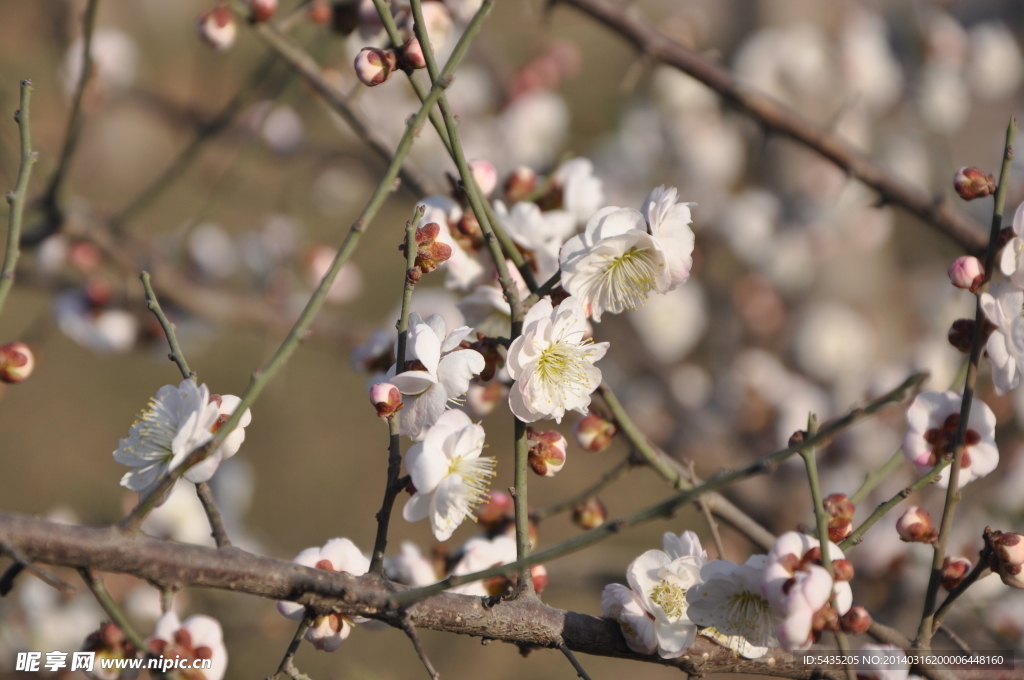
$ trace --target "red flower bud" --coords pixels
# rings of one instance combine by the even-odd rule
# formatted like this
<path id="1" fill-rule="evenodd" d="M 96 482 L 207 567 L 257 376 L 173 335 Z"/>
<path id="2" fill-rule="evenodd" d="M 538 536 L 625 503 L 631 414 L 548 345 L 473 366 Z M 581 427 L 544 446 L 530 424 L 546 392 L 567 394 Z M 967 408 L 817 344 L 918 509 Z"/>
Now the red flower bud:
<path id="1" fill-rule="evenodd" d="M 960 585 L 963 580 L 970 571 L 972 567 L 971 562 L 965 558 L 959 557 L 952 557 L 946 556 L 943 561 L 942 574 L 942 587 L 949 591 L 951 591 Z"/>
<path id="2" fill-rule="evenodd" d="M 591 497 L 582 503 L 577 505 L 573 509 L 573 520 L 577 525 L 586 530 L 590 530 L 599 527 L 606 521 L 608 514 L 606 507 L 597 497 Z"/>
<path id="3" fill-rule="evenodd" d="M 896 527 L 901 539 L 906 542 L 913 542 L 932 543 L 937 539 L 937 532 L 934 527 L 929 513 L 916 506 L 912 506 L 898 519 Z"/>
<path id="4" fill-rule="evenodd" d="M 872 623 L 872 619 L 865 607 L 859 605 L 855 605 L 850 608 L 846 614 L 841 617 L 840 624 L 843 630 L 850 634 L 856 635 L 865 633 Z"/>
<path id="5" fill-rule="evenodd" d="M 35 362 L 33 352 L 24 342 L 12 342 L 0 347 L 0 381 L 7 383 L 20 383 L 29 377 L 33 371 Z"/>
<path id="6" fill-rule="evenodd" d="M 354 66 L 358 79 L 367 86 L 377 86 L 390 78 L 397 65 L 397 57 L 393 51 L 370 47 L 366 47 L 360 51 L 354 61 Z"/>
<path id="7" fill-rule="evenodd" d="M 523 200 L 532 193 L 536 186 L 538 179 L 536 173 L 530 168 L 523 166 L 519 166 L 513 170 L 506 180 L 504 188 L 507 200 L 511 203 L 515 203 Z"/>
<path id="8" fill-rule="evenodd" d="M 401 393 L 395 385 L 385 382 L 374 384 L 370 390 L 370 399 L 376 409 L 378 416 L 382 418 L 389 418 L 399 411 L 404 406 Z"/>
<path id="9" fill-rule="evenodd" d="M 227 50 L 233 43 L 236 37 L 237 28 L 233 13 L 226 3 L 220 3 L 212 9 L 200 15 L 197 25 L 198 34 L 205 42 L 218 51 Z"/>
<path id="10" fill-rule="evenodd" d="M 398 56 L 399 62 L 404 68 L 413 69 L 422 69 L 426 67 L 427 63 L 421 46 L 419 42 L 416 38 L 410 38 L 405 42 L 400 51 Z"/>
<path id="11" fill-rule="evenodd" d="M 567 442 L 561 434 L 554 430 L 538 432 L 531 428 L 527 428 L 527 438 L 530 445 L 528 462 L 531 468 L 536 474 L 547 477 L 552 477 L 565 465 Z"/>
<path id="12" fill-rule="evenodd" d="M 989 196 L 996 191 L 996 182 L 994 176 L 985 174 L 978 167 L 961 167 L 954 176 L 954 187 L 957 193 L 963 200 L 968 201 Z"/>
<path id="13" fill-rule="evenodd" d="M 584 450 L 596 453 L 605 450 L 610 444 L 616 432 L 616 426 L 612 423 L 605 420 L 595 413 L 590 413 L 575 424 L 573 431 L 576 441 Z"/>
<path id="14" fill-rule="evenodd" d="M 250 8 L 250 18 L 253 23 L 258 23 L 270 20 L 276 12 L 278 5 L 278 0 L 249 0 Z"/>

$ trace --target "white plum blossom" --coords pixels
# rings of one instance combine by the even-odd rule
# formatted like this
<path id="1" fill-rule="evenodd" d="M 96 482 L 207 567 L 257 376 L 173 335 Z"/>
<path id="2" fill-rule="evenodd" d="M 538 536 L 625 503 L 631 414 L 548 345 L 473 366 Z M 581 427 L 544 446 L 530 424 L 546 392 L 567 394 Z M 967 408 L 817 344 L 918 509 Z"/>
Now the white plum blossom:
<path id="1" fill-rule="evenodd" d="M 486 279 L 490 266 L 486 258 L 486 252 L 475 253 L 467 251 L 453 236 L 452 232 L 463 215 L 462 208 L 451 198 L 441 195 L 433 195 L 422 200 L 416 205 L 424 207 L 425 211 L 421 219 L 420 224 L 438 223 L 441 229 L 436 241 L 450 246 L 452 250 L 450 258 L 442 265 L 446 272 L 445 286 L 450 289 L 469 290 Z"/>
<path id="2" fill-rule="evenodd" d="M 929 392 L 918 394 L 907 411 L 908 429 L 904 437 L 902 447 L 904 454 L 915 466 L 919 474 L 928 473 L 944 456 L 953 454 L 963 396 L 954 391 L 940 392 Z M 987 404 L 975 397 L 968 421 L 959 482 L 961 487 L 974 480 L 986 476 L 995 469 L 999 461 L 999 453 L 994 439 L 996 418 Z M 941 472 L 936 482 L 939 487 L 946 488 L 949 482 L 949 468 Z"/>
<path id="3" fill-rule="evenodd" d="M 427 430 L 424 439 L 410 447 L 406 455 L 406 466 L 416 491 L 403 508 L 403 516 L 407 521 L 414 522 L 429 518 L 434 537 L 444 542 L 467 517 L 473 518 L 473 510 L 488 498 L 488 488 L 497 461 L 492 457 L 481 457 L 485 435 L 483 427 L 472 422 L 466 413 L 451 409 L 439 417 L 434 425 Z"/>
<path id="4" fill-rule="evenodd" d="M 559 271 L 559 252 L 564 242 L 575 230 L 576 225 L 574 215 L 564 210 L 554 210 L 543 212 L 535 202 L 516 202 L 510 210 L 500 201 L 496 201 L 494 205 L 495 213 L 511 239 L 519 246 L 525 250 L 534 267 L 538 283 L 542 283 Z"/>
<path id="5" fill-rule="evenodd" d="M 552 179 L 562 190 L 562 208 L 570 214 L 576 222 L 585 223 L 601 206 L 604 200 L 604 194 L 602 180 L 594 175 L 593 163 L 588 158 L 573 158 L 562 163 L 554 173 Z"/>
<path id="6" fill-rule="evenodd" d="M 702 583 L 696 585 L 687 592 L 689 618 L 701 627 L 709 627 L 700 632 L 747 658 L 757 658 L 763 656 L 769 648 L 777 644 L 774 631 L 780 620 L 778 613 L 773 610 L 760 588 L 760 576 L 767 563 L 766 555 L 752 555 L 742 566 L 727 560 L 715 560 L 707 563 L 701 570 Z"/>
<path id="7" fill-rule="evenodd" d="M 292 561 L 307 567 L 334 572 L 344 572 L 358 577 L 369 572 L 370 560 L 347 538 L 330 539 L 323 547 L 310 547 L 300 552 Z M 334 613 L 316 617 L 304 637 L 317 649 L 329 652 L 335 651 L 350 634 L 353 624 L 365 622 L 363 617 L 349 617 Z M 298 621 L 303 619 L 306 607 L 297 603 L 283 600 L 277 602 L 278 611 L 287 618 Z"/>
<path id="8" fill-rule="evenodd" d="M 1002 395 L 1018 386 L 1020 379 L 1020 374 L 1024 366 L 1024 318 L 1021 314 L 1021 310 L 1024 305 L 1024 289 L 1017 286 L 1011 278 L 1003 281 L 995 287 L 993 293 L 985 292 L 980 297 L 981 306 L 986 316 L 996 327 L 989 336 L 986 347 L 992 369 L 992 381 L 996 393 Z"/>
<path id="9" fill-rule="evenodd" d="M 680 657 L 694 641 L 698 627 L 688 616 L 687 590 L 700 583 L 700 573 L 707 557 L 694 533 L 687 532 L 681 535 L 666 534 L 663 543 L 664 551 L 654 550 L 647 551 L 631 563 L 626 573 L 630 588 L 617 584 L 611 584 L 605 588 L 602 598 L 602 614 L 618 622 L 631 649 L 640 653 L 651 654 L 657 651 L 662 658 L 671 659 Z"/>
<path id="10" fill-rule="evenodd" d="M 535 304 L 525 316 L 522 334 L 513 341 L 507 353 L 506 367 L 510 376 L 516 381 L 510 392 L 509 401 L 512 412 L 522 421 L 531 423 L 546 417 L 560 422 L 566 410 L 574 410 L 586 415 L 592 393 L 601 383 L 601 371 L 593 365 L 607 352 L 609 342 L 595 343 L 585 340 L 587 322 L 582 303 L 571 296 L 554 308 L 549 297 L 545 297 Z"/>
<path id="11" fill-rule="evenodd" d="M 384 559 L 385 571 L 389 579 L 413 587 L 418 587 L 433 584 L 439 580 L 434 566 L 430 559 L 424 556 L 420 548 L 414 543 L 410 541 L 403 541 L 400 546 L 400 553 L 393 557 Z"/>
<path id="12" fill-rule="evenodd" d="M 446 334 L 447 327 L 441 315 L 431 315 L 424 322 L 417 313 L 409 316 L 409 326 L 406 353 L 406 364 L 400 373 L 395 365 L 386 373 L 386 381 L 396 386 L 404 396 L 404 408 L 398 412 L 399 433 L 416 440 L 423 439 L 428 429 L 438 420 L 448 407 L 449 402 L 465 394 L 472 378 L 485 368 L 485 360 L 479 352 L 469 349 L 459 349 L 460 344 L 473 330 L 464 325 Z"/>
<path id="13" fill-rule="evenodd" d="M 214 618 L 204 615 L 194 615 L 182 622 L 173 610 L 165 613 L 156 622 L 153 635 L 145 641 L 150 651 L 165 658 L 179 657 L 192 660 L 207 659 L 211 660 L 211 669 L 190 669 L 188 674 L 173 670 L 166 674 L 168 678 L 187 680 L 222 680 L 227 668 L 228 658 L 220 623 Z"/>
<path id="14" fill-rule="evenodd" d="M 461 556 L 450 574 L 460 576 L 511 563 L 517 560 L 517 548 L 514 536 L 507 534 L 500 534 L 494 537 L 475 536 L 467 540 L 460 549 Z M 479 580 L 452 588 L 450 592 L 483 597 L 495 594 L 489 586 L 489 580 Z M 505 581 L 501 579 L 500 588 L 504 591 Z"/>
<path id="15" fill-rule="evenodd" d="M 138 335 L 139 322 L 134 315 L 122 309 L 114 307 L 96 310 L 89 302 L 83 290 L 79 289 L 71 289 L 55 295 L 52 304 L 52 310 L 57 324 L 61 331 L 78 344 L 92 351 L 103 354 L 128 352 L 134 346 Z"/>
<path id="16" fill-rule="evenodd" d="M 1018 288 L 1024 288 L 1024 201 L 1016 209 L 1012 224 L 1014 236 L 1002 249 L 999 254 L 999 267 L 1002 273 Z"/>
<path id="17" fill-rule="evenodd" d="M 643 213 L 629 208 L 608 207 L 601 209 L 590 218 L 583 233 L 568 240 L 560 251 L 563 287 L 572 295 L 581 299 L 595 321 L 599 321 L 604 310 L 613 313 L 642 306 L 653 292 L 664 293 L 687 280 L 692 265 L 693 233 L 689 227 L 690 217 L 689 204 L 676 203 L 676 189 L 662 186 L 652 191 L 643 204 Z"/>
<path id="18" fill-rule="evenodd" d="M 129 436 L 120 440 L 118 449 L 113 452 L 115 461 L 133 468 L 121 478 L 120 485 L 144 495 L 159 482 L 161 478 L 178 467 L 192 451 L 210 442 L 218 430 L 234 412 L 241 400 L 235 395 L 210 395 L 207 385 L 198 386 L 193 379 L 185 379 L 178 386 L 164 385 L 158 392 L 130 429 Z M 183 475 L 186 480 L 196 483 L 209 481 L 222 461 L 234 455 L 239 449 L 245 438 L 244 428 L 251 422 L 251 413 L 247 408 L 237 426 L 217 449 Z"/>

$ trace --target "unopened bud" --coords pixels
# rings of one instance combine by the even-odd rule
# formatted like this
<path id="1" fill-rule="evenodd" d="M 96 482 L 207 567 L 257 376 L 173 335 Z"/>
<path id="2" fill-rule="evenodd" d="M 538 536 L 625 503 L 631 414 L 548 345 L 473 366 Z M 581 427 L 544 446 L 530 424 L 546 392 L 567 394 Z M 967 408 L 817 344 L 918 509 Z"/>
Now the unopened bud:
<path id="1" fill-rule="evenodd" d="M 410 38 L 404 44 L 399 52 L 399 63 L 404 67 L 410 69 L 422 69 L 426 67 L 427 63 L 420 42 L 415 38 Z"/>
<path id="2" fill-rule="evenodd" d="M 590 413 L 575 424 L 573 431 L 575 439 L 579 446 L 589 452 L 599 452 L 607 449 L 616 433 L 616 426 L 594 413 Z"/>
<path id="3" fill-rule="evenodd" d="M 370 399 L 376 409 L 378 417 L 385 418 L 390 417 L 399 411 L 404 405 L 402 399 L 401 393 L 395 385 L 385 382 L 374 384 L 370 389 Z"/>
<path id="4" fill-rule="evenodd" d="M 837 582 L 848 582 L 852 580 L 854 575 L 854 568 L 851 562 L 845 559 L 832 560 L 832 566 L 834 577 Z"/>
<path id="5" fill-rule="evenodd" d="M 899 519 L 896 525 L 897 531 L 901 539 L 906 542 L 933 543 L 938 536 L 928 512 L 916 506 L 911 506 Z"/>
<path id="6" fill-rule="evenodd" d="M 573 520 L 577 525 L 586 530 L 590 530 L 599 527 L 606 521 L 608 514 L 606 507 L 597 497 L 591 497 L 582 503 L 577 505 L 573 509 Z"/>
<path id="7" fill-rule="evenodd" d="M 1018 533 L 1000 532 L 994 532 L 991 542 L 993 554 L 990 564 L 992 570 L 999 574 L 1004 584 L 1019 589 L 1024 589 L 1024 536 Z"/>
<path id="8" fill-rule="evenodd" d="M 475 514 L 480 525 L 490 534 L 495 534 L 501 531 L 514 516 L 514 500 L 509 494 L 503 491 L 492 491 L 487 502 L 478 507 Z"/>
<path id="9" fill-rule="evenodd" d="M 954 187 L 957 193 L 963 200 L 968 201 L 989 196 L 996 191 L 996 182 L 994 176 L 985 174 L 978 167 L 961 167 L 954 176 Z"/>
<path id="10" fill-rule="evenodd" d="M 490 414 L 498 404 L 504 401 L 508 395 L 508 388 L 499 381 L 493 381 L 486 384 L 471 383 L 466 395 L 466 408 L 474 418 L 481 419 Z"/>
<path id="11" fill-rule="evenodd" d="M 20 383 L 29 377 L 33 371 L 35 362 L 33 352 L 24 342 L 12 342 L 0 347 L 0 381 L 7 383 Z"/>
<path id="12" fill-rule="evenodd" d="M 226 3 L 221 3 L 199 16 L 197 26 L 198 34 L 205 42 L 218 51 L 224 51 L 231 47 L 237 35 L 237 26 L 232 12 Z"/>
<path id="13" fill-rule="evenodd" d="M 452 253 L 452 247 L 437 240 L 440 233 L 440 226 L 436 222 L 431 222 L 418 228 L 415 233 L 415 243 L 416 249 L 415 266 L 420 269 L 422 273 L 430 273 L 451 257 Z M 405 252 L 405 244 L 401 244 L 400 250 Z"/>
<path id="14" fill-rule="evenodd" d="M 484 197 L 490 197 L 496 187 L 498 182 L 498 176 L 496 168 L 489 161 L 483 160 L 475 160 L 470 162 L 470 168 L 475 181 Z"/>
<path id="15" fill-rule="evenodd" d="M 538 432 L 531 428 L 527 428 L 527 437 L 530 447 L 528 461 L 531 468 L 536 474 L 547 477 L 552 477 L 565 466 L 567 442 L 561 434 L 554 430 Z"/>
<path id="16" fill-rule="evenodd" d="M 540 595 L 548 584 L 549 578 L 545 565 L 533 565 L 531 568 L 531 575 L 535 592 Z"/>
<path id="17" fill-rule="evenodd" d="M 444 47 L 452 28 L 452 16 L 443 2 L 426 2 L 421 5 L 421 10 L 428 38 L 435 53 L 439 51 Z M 408 34 L 414 34 L 414 19 L 410 12 L 405 25 Z"/>
<path id="18" fill-rule="evenodd" d="M 506 197 L 510 203 L 514 203 L 524 200 L 533 192 L 536 187 L 538 179 L 536 173 L 531 169 L 525 166 L 518 166 L 511 173 L 506 180 L 504 188 Z"/>
<path id="19" fill-rule="evenodd" d="M 249 0 L 250 6 L 250 18 L 253 23 L 258 23 L 268 21 L 273 17 L 277 10 L 278 4 L 278 0 Z"/>
<path id="20" fill-rule="evenodd" d="M 332 8 L 329 0 L 313 0 L 308 7 L 308 13 L 309 19 L 315 23 L 322 24 L 326 24 L 330 22 L 332 18 Z"/>
<path id="21" fill-rule="evenodd" d="M 959 351 L 965 353 L 970 351 L 973 340 L 975 324 L 975 320 L 971 319 L 957 319 L 951 326 L 948 333 L 948 339 L 951 345 Z"/>
<path id="22" fill-rule="evenodd" d="M 959 288 L 975 292 L 984 280 L 984 268 L 980 260 L 976 257 L 969 255 L 963 255 L 954 260 L 948 270 L 948 275 L 953 285 Z"/>
<path id="23" fill-rule="evenodd" d="M 945 556 L 942 568 L 942 587 L 949 591 L 951 591 L 960 585 L 972 567 L 972 563 L 964 557 L 955 557 Z"/>
<path id="24" fill-rule="evenodd" d="M 390 78 L 397 65 L 397 57 L 393 51 L 370 47 L 366 47 L 360 51 L 354 61 L 355 72 L 359 80 L 367 86 L 377 86 Z"/>
<path id="25" fill-rule="evenodd" d="M 862 606 L 854 604 L 840 620 L 840 625 L 843 630 L 850 634 L 857 635 L 865 633 L 872 623 L 872 619 L 868 611 Z"/>
<path id="26" fill-rule="evenodd" d="M 828 496 L 823 502 L 824 509 L 829 514 L 828 531 L 830 540 L 837 543 L 849 536 L 853 530 L 852 520 L 855 512 L 855 506 L 844 493 L 835 493 Z"/>

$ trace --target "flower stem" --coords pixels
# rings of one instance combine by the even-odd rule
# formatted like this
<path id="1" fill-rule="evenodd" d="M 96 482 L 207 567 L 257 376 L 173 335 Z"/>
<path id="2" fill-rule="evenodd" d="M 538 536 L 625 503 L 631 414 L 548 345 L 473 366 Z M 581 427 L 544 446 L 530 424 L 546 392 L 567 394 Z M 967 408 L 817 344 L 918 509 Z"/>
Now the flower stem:
<path id="1" fill-rule="evenodd" d="M 157 319 L 164 332 L 171 351 L 167 357 L 177 365 L 183 378 L 195 380 L 197 373 L 190 369 L 178 343 L 175 333 L 175 325 L 168 320 L 157 299 L 151 283 L 150 275 L 147 271 L 143 271 L 140 276 L 144 288 L 147 307 Z"/>
<path id="2" fill-rule="evenodd" d="M 272 378 L 276 375 L 307 336 L 307 331 L 323 305 L 330 288 L 341 269 L 352 255 L 366 229 L 388 197 L 396 189 L 399 172 L 430 109 L 451 82 L 451 75 L 479 30 L 491 4 L 491 0 L 485 0 L 457 44 L 438 80 L 435 80 L 426 102 L 408 123 L 384 176 L 357 220 L 353 223 L 334 260 L 287 336 L 269 361 L 260 369 L 254 372 L 237 408 L 210 443 L 190 453 L 186 460 L 159 483 L 119 524 L 123 529 L 136 530 L 166 490 L 192 466 L 203 460 L 220 445 L 229 433 L 233 432 L 246 409 L 252 405 Z"/>
<path id="3" fill-rule="evenodd" d="M 523 560 L 529 556 L 532 548 L 529 536 L 529 524 L 527 486 L 527 480 L 529 473 L 528 457 L 529 449 L 526 434 L 526 424 L 517 418 L 514 418 L 515 454 L 515 464 L 513 493 L 515 516 L 517 560 Z M 518 592 L 532 592 L 532 584 L 531 571 L 528 567 L 519 571 Z"/>
<path id="4" fill-rule="evenodd" d="M 10 207 L 6 249 L 0 276 L 0 312 L 3 307 L 7 296 L 14 283 L 17 262 L 19 258 L 22 221 L 28 187 L 32 168 L 37 159 L 37 154 L 31 150 L 30 117 L 30 101 L 33 88 L 31 80 L 26 79 L 21 82 L 20 104 L 15 116 L 20 132 L 21 153 L 20 166 L 15 191 L 7 193 L 7 201 Z"/>
<path id="5" fill-rule="evenodd" d="M 211 529 L 211 534 L 218 548 L 231 547 L 231 542 L 226 531 L 221 514 L 216 506 L 211 488 L 207 482 L 196 483 L 196 491 L 206 513 Z"/>
<path id="6" fill-rule="evenodd" d="M 541 521 L 562 512 L 569 510 L 593 497 L 616 480 L 625 472 L 635 465 L 632 455 L 628 455 L 614 467 L 603 475 L 597 482 L 578 494 L 570 498 L 535 511 L 530 515 L 534 521 Z"/>
<path id="7" fill-rule="evenodd" d="M 132 626 L 107 590 L 103 581 L 93 575 L 89 568 L 79 568 L 78 572 L 98 602 L 113 622 L 119 627 L 126 637 L 139 651 L 146 652 L 147 656 L 151 655 L 144 640 Z"/>
<path id="8" fill-rule="evenodd" d="M 984 266 L 984 280 L 977 290 L 975 326 L 953 454 L 945 503 L 938 538 L 935 544 L 931 572 L 916 643 L 920 648 L 928 649 L 934 631 L 934 622 L 938 592 L 942 578 L 942 568 L 956 507 L 960 497 L 959 482 L 967 428 L 973 400 L 979 362 L 985 339 L 986 317 L 981 304 L 981 296 L 986 290 L 994 267 L 1005 204 L 1006 192 L 1014 153 L 1013 145 L 1017 130 L 1016 119 L 1011 117 L 1006 133 L 1003 160 L 996 192 L 988 246 Z"/>

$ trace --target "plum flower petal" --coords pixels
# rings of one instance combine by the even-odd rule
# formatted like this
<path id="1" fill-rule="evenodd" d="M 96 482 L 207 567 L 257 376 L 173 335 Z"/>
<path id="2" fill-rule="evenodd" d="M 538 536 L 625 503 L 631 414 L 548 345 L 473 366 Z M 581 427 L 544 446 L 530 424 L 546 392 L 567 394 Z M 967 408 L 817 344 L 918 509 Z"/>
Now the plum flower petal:
<path id="1" fill-rule="evenodd" d="M 980 303 L 986 316 L 996 327 L 989 337 L 986 347 L 992 368 L 992 380 L 997 394 L 1002 395 L 1019 385 L 1021 372 L 1024 367 L 1024 319 L 1021 315 L 1021 310 L 1024 305 L 1024 291 L 1011 279 L 1003 280 L 994 290 L 994 294 L 986 292 L 980 296 Z M 1020 241 L 1020 237 L 1013 240 Z"/>
<path id="2" fill-rule="evenodd" d="M 953 453 L 963 396 L 953 391 L 942 392 L 924 392 L 918 395 L 907 411 L 908 429 L 903 440 L 904 455 L 914 464 L 921 475 L 928 472 L 945 456 Z M 991 473 L 999 463 L 999 453 L 994 439 L 996 419 L 992 411 L 985 403 L 975 399 L 968 421 L 960 475 L 961 486 Z M 944 489 L 949 483 L 949 468 L 941 472 L 936 484 Z"/>
<path id="3" fill-rule="evenodd" d="M 211 660 L 211 669 L 190 669 L 187 675 L 173 671 L 167 677 L 194 680 L 222 680 L 226 671 L 228 660 L 227 651 L 223 641 L 221 625 L 216 619 L 203 615 L 195 615 L 181 622 L 174 611 L 167 611 L 156 621 L 153 635 L 145 641 L 150 651 L 166 658 L 179 657 L 192 660 L 207 659 Z"/>

